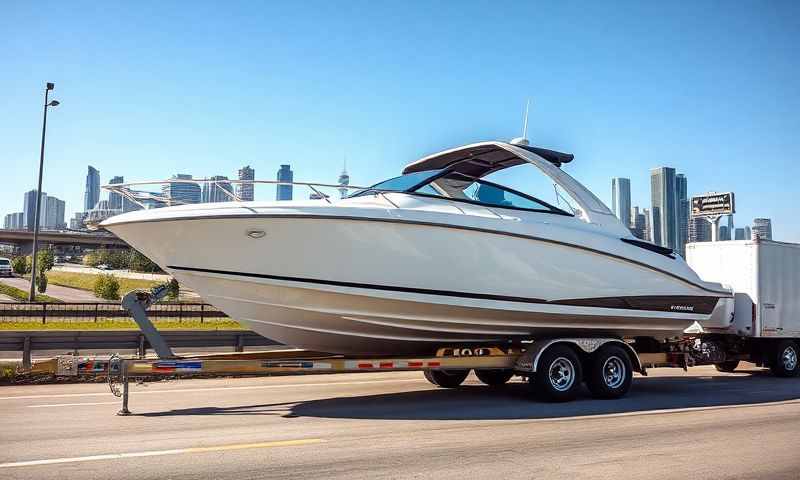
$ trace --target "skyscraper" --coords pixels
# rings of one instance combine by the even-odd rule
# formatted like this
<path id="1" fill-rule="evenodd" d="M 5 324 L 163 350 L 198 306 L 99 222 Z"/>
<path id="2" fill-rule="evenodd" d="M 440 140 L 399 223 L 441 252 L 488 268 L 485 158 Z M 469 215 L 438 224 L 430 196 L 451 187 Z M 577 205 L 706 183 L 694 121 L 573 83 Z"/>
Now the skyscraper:
<path id="1" fill-rule="evenodd" d="M 694 217 L 689 219 L 688 224 L 688 242 L 692 243 L 699 242 L 707 242 L 711 241 L 711 237 L 712 227 L 710 222 L 704 217 Z"/>
<path id="2" fill-rule="evenodd" d="M 349 188 L 346 187 L 349 185 L 350 179 L 349 175 L 347 172 L 346 167 L 346 163 L 345 163 L 342 171 L 339 177 L 338 182 L 340 186 L 339 190 L 340 194 L 340 198 L 345 198 L 348 194 Z"/>
<path id="3" fill-rule="evenodd" d="M 746 226 L 744 227 L 745 233 L 745 239 L 748 240 L 752 239 L 752 234 L 750 226 Z"/>
<path id="4" fill-rule="evenodd" d="M 659 245 L 678 251 L 678 222 L 675 169 L 670 167 L 660 167 L 651 170 L 651 195 L 652 217 L 651 221 L 652 227 L 652 242 Z"/>
<path id="5" fill-rule="evenodd" d="M 254 185 L 250 182 L 245 184 L 236 184 L 236 196 L 243 201 L 254 201 Z M 238 170 L 238 179 L 241 181 L 252 181 L 255 177 L 255 171 L 248 165 Z"/>
<path id="6" fill-rule="evenodd" d="M 175 205 L 195 203 L 199 203 L 201 199 L 201 188 L 197 183 L 175 182 L 170 182 L 162 186 L 162 192 L 163 196 L 170 200 L 170 204 Z M 192 175 L 186 174 L 176 174 L 171 178 L 178 180 L 192 180 Z"/>
<path id="7" fill-rule="evenodd" d="M 684 174 L 677 174 L 675 177 L 675 182 L 677 214 L 677 250 L 680 255 L 685 257 L 685 246 L 688 240 L 688 226 L 690 211 L 690 205 L 688 197 L 688 190 L 687 179 Z"/>
<path id="8" fill-rule="evenodd" d="M 747 240 L 748 238 L 746 237 L 745 230 L 744 228 L 737 228 L 736 227 L 735 232 L 734 240 Z"/>
<path id="9" fill-rule="evenodd" d="M 650 209 L 642 208 L 642 214 L 644 215 L 645 219 L 644 240 L 652 242 L 652 226 L 651 221 L 652 221 Z"/>
<path id="10" fill-rule="evenodd" d="M 293 190 L 292 185 L 278 185 L 276 189 L 276 200 L 292 200 L 292 194 Z M 277 173 L 277 182 L 293 182 L 293 173 L 289 165 L 282 165 Z"/>
<path id="11" fill-rule="evenodd" d="M 109 207 L 112 209 L 116 209 L 123 210 L 123 196 L 117 193 L 111 192 L 109 194 Z M 122 176 L 114 176 L 109 182 L 109 184 L 121 184 L 125 182 Z"/>
<path id="12" fill-rule="evenodd" d="M 100 178 L 99 171 L 92 166 L 88 166 L 88 171 L 86 177 L 84 200 L 84 210 L 88 211 L 95 207 L 95 206 L 99 200 L 100 194 Z"/>
<path id="13" fill-rule="evenodd" d="M 752 231 L 754 236 L 756 236 L 760 239 L 772 240 L 772 230 L 771 219 L 767 218 L 755 218 L 753 222 Z"/>
<path id="14" fill-rule="evenodd" d="M 233 194 L 233 187 L 226 176 L 213 176 L 209 179 L 216 182 L 207 182 L 203 184 L 202 191 L 202 203 L 219 202 L 227 202 L 232 200 L 231 196 L 227 193 Z"/>
<path id="15" fill-rule="evenodd" d="M 24 221 L 24 225 L 19 228 L 25 228 L 32 231 L 34 228 L 35 215 L 37 196 L 37 190 L 32 190 L 24 193 L 23 211 Z M 43 214 L 43 210 L 46 200 L 46 192 L 42 192 L 42 196 L 40 206 L 40 226 Z"/>
<path id="16" fill-rule="evenodd" d="M 64 216 L 65 214 L 65 202 L 53 196 L 44 196 L 43 198 L 42 207 L 40 207 L 40 227 L 44 229 L 55 230 L 65 228 Z"/>
<path id="17" fill-rule="evenodd" d="M 644 214 L 639 212 L 639 207 L 633 207 L 631 214 L 631 224 L 630 228 L 633 235 L 637 238 L 642 240 L 646 240 L 646 218 Z"/>
<path id="18" fill-rule="evenodd" d="M 629 178 L 614 177 L 612 180 L 612 205 L 614 214 L 619 218 L 626 227 L 630 228 L 632 223 L 631 214 L 631 205 L 630 182 Z"/>
<path id="19" fill-rule="evenodd" d="M 722 241 L 727 241 L 731 240 L 731 235 L 727 225 L 721 225 L 719 228 L 719 240 Z"/>

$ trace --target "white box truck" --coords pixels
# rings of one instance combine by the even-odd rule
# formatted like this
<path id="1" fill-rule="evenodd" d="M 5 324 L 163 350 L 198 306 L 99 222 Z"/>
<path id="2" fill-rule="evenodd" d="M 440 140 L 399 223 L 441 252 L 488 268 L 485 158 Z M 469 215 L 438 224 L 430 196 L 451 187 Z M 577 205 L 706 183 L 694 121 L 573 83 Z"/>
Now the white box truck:
<path id="1" fill-rule="evenodd" d="M 740 360 L 748 360 L 770 368 L 778 376 L 794 376 L 800 372 L 798 361 L 800 354 L 800 245 L 766 240 L 745 240 L 695 243 L 686 246 L 687 262 L 704 280 L 722 283 L 734 291 L 734 312 L 730 324 L 705 328 L 704 341 L 725 355 L 725 360 L 716 363 L 719 370 L 732 371 Z"/>

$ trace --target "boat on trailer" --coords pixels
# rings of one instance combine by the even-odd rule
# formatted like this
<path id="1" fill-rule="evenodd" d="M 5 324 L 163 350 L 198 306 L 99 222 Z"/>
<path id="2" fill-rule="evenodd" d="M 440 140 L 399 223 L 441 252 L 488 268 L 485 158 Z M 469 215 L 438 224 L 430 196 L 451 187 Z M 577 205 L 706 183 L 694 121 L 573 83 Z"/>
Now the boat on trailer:
<path id="1" fill-rule="evenodd" d="M 704 282 L 674 251 L 634 238 L 626 226 L 590 191 L 560 168 L 574 156 L 517 142 L 490 141 L 468 145 L 430 155 L 408 165 L 399 176 L 334 201 L 323 195 L 311 201 L 241 201 L 233 195 L 230 202 L 182 205 L 131 212 L 109 218 L 100 225 L 149 257 L 176 279 L 255 332 L 285 344 L 311 350 L 345 354 L 431 354 L 446 346 L 514 345 L 541 338 L 570 335 L 584 337 L 673 337 L 694 323 L 726 327 L 731 318 L 732 292 L 718 283 Z M 549 179 L 565 200 L 562 207 L 491 180 L 493 173 L 520 166 L 535 169 Z M 105 186 L 135 201 L 131 183 Z"/>

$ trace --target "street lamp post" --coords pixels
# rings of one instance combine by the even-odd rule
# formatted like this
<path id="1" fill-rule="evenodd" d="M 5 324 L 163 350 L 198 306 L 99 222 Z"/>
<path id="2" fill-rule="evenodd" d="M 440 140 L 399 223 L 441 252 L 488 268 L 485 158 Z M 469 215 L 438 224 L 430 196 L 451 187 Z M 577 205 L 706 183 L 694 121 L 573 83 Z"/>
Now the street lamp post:
<path id="1" fill-rule="evenodd" d="M 32 254 L 32 261 L 31 278 L 29 296 L 29 301 L 33 302 L 35 299 L 35 287 L 37 263 L 38 238 L 39 230 L 42 193 L 42 183 L 45 141 L 47 114 L 48 107 L 60 105 L 57 100 L 49 101 L 49 92 L 54 89 L 54 83 L 47 82 L 46 84 L 42 131 L 38 177 L 37 196 L 35 208 L 34 223 L 34 230 Z"/>

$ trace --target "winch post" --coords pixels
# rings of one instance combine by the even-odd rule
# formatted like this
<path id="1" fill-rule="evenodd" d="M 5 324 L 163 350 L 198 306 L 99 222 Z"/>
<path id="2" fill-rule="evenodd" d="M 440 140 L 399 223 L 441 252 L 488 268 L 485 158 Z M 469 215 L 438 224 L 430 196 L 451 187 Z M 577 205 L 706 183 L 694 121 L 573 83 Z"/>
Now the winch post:
<path id="1" fill-rule="evenodd" d="M 129 397 L 129 385 L 128 366 L 128 362 L 124 359 L 120 361 L 121 376 L 121 380 L 123 385 L 122 398 L 122 406 L 116 415 L 122 416 L 126 416 L 131 414 L 128 407 Z"/>
<path id="2" fill-rule="evenodd" d="M 170 291 L 167 283 L 156 286 L 149 291 L 137 290 L 130 292 L 124 296 L 121 303 L 122 307 L 128 311 L 158 356 L 163 359 L 177 358 L 167 343 L 150 320 L 147 314 L 147 309 L 151 305 L 165 296 Z"/>

